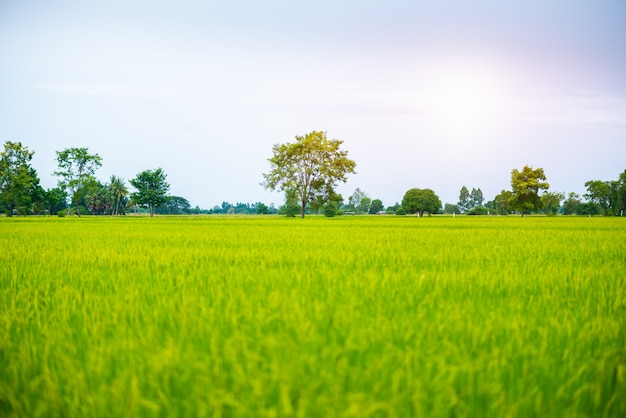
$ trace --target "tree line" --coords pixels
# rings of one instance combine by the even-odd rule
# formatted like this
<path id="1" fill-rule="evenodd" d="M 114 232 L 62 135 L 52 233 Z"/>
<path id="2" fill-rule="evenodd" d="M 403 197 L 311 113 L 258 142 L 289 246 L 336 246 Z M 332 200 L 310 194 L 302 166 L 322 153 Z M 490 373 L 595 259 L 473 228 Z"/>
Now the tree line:
<path id="1" fill-rule="evenodd" d="M 336 190 L 338 182 L 347 182 L 347 174 L 355 174 L 356 162 L 348 158 L 348 151 L 340 149 L 343 141 L 327 138 L 326 132 L 314 131 L 305 135 L 295 137 L 295 142 L 274 145 L 269 159 L 271 171 L 263 174 L 265 188 L 284 192 L 284 204 L 277 208 L 260 203 L 223 203 L 210 209 L 192 208 L 188 200 L 182 197 L 168 195 L 170 186 L 162 168 L 141 171 L 129 183 L 135 191 L 130 192 L 123 177 L 112 175 L 108 182 L 102 182 L 95 177 L 95 171 L 103 165 L 101 157 L 85 148 L 69 148 L 56 152 L 57 169 L 54 173 L 58 180 L 56 188 L 42 189 L 36 170 L 30 165 L 34 153 L 19 142 L 5 141 L 4 151 L 0 152 L 0 213 L 4 212 L 7 216 L 36 214 L 121 215 L 131 212 L 155 214 L 278 214 L 292 216 L 316 213 L 331 216 L 342 214 L 434 214 L 441 213 L 474 215 L 493 214 L 526 214 L 540 212 L 548 214 L 621 216 L 626 208 L 626 169 L 615 181 L 591 180 L 585 183 L 587 192 L 582 197 L 575 193 L 550 192 L 543 169 L 528 166 L 511 171 L 511 190 L 503 190 L 490 201 L 486 201 L 480 188 L 461 187 L 458 202 L 442 204 L 436 193 L 430 189 L 412 188 L 406 192 L 401 202 L 385 207 L 381 199 L 373 199 L 358 187 L 346 201 Z"/>

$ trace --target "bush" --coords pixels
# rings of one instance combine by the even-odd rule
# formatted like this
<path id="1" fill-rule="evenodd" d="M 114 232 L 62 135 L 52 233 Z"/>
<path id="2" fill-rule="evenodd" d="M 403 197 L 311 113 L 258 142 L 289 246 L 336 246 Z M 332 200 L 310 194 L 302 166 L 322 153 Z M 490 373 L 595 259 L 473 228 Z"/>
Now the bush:
<path id="1" fill-rule="evenodd" d="M 489 215 L 491 210 L 491 209 L 484 207 L 475 207 L 473 208 L 467 212 L 467 215 Z"/>
<path id="2" fill-rule="evenodd" d="M 401 205 L 396 211 L 396 215 L 406 215 L 406 211 Z"/>
<path id="3" fill-rule="evenodd" d="M 61 210 L 57 212 L 57 216 L 61 218 L 65 217 L 66 213 L 65 215 L 65 210 Z"/>
<path id="4" fill-rule="evenodd" d="M 322 209 L 323 213 L 326 217 L 333 217 L 339 214 L 339 210 L 338 205 L 334 202 L 332 201 L 325 204 Z"/>

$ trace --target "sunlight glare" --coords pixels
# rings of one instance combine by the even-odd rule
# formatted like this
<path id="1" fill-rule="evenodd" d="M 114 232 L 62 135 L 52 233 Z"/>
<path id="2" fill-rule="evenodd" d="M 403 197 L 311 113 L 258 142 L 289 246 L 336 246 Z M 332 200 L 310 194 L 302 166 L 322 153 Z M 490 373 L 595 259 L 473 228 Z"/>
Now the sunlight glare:
<path id="1" fill-rule="evenodd" d="M 476 133 L 493 128 L 501 123 L 504 116 L 504 112 L 508 105 L 505 85 L 502 76 L 488 66 L 469 62 L 449 62 L 444 65 L 435 67 L 427 76 L 428 83 L 422 91 L 424 95 L 424 106 L 431 121 L 439 127 L 448 131 L 455 131 L 469 133 Z"/>

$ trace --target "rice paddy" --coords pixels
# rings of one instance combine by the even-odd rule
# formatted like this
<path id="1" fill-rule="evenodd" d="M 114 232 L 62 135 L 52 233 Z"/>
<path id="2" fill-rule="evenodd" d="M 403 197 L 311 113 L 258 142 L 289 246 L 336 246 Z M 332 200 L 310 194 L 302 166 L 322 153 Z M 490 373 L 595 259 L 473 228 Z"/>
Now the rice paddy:
<path id="1" fill-rule="evenodd" d="M 14 417 L 175 417 L 447 417 L 626 416 L 626 222 L 622 218 L 542 217 L 416 217 L 382 216 L 291 219 L 280 217 L 149 217 L 0 218 L 0 416 Z"/>

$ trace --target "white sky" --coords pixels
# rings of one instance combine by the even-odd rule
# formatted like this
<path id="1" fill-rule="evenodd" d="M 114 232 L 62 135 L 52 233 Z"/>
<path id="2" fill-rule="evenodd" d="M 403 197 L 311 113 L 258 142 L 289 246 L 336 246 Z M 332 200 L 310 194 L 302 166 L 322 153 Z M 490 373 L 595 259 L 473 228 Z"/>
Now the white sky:
<path id="1" fill-rule="evenodd" d="M 45 187 L 55 187 L 55 151 L 70 147 L 85 147 L 104 158 L 97 177 L 106 182 L 112 173 L 131 180 L 140 171 L 162 167 L 168 175 L 172 194 L 185 197 L 193 204 L 208 209 L 225 201 L 282 205 L 283 195 L 262 188 L 262 173 L 268 171 L 272 144 L 288 142 L 313 130 L 327 131 L 329 137 L 344 140 L 343 147 L 357 163 L 356 173 L 338 188 L 346 200 L 357 187 L 388 205 L 399 202 L 408 188 L 432 188 L 444 202 L 456 203 L 462 186 L 481 188 L 487 201 L 510 186 L 510 170 L 528 165 L 544 168 L 552 191 L 584 193 L 587 180 L 614 180 L 626 167 L 626 2 L 622 0 L 417 1 L 381 0 L 295 2 L 291 1 L 24 1 L 0 0 L 0 141 L 20 141 L 36 153 L 33 162 Z"/>

